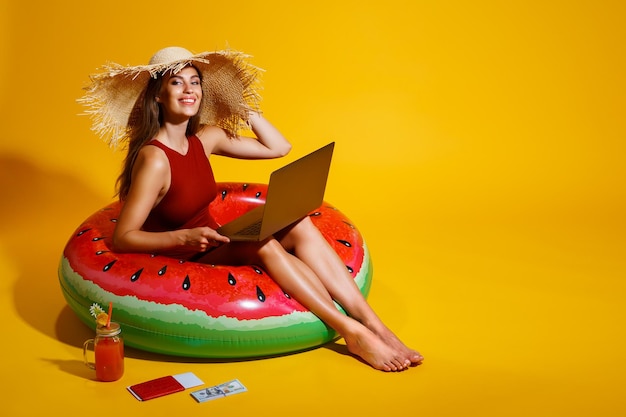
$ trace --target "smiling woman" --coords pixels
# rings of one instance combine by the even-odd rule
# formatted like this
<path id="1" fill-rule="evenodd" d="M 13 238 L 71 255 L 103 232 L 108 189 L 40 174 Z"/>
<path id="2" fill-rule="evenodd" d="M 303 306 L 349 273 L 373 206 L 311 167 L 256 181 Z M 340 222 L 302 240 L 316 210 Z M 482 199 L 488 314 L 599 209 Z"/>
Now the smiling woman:
<path id="1" fill-rule="evenodd" d="M 347 350 L 380 371 L 400 371 L 421 363 L 422 355 L 405 345 L 382 321 L 372 309 L 337 250 L 321 232 L 310 216 L 304 216 L 283 229 L 260 241 L 232 242 L 217 231 L 216 211 L 211 204 L 217 197 L 217 186 L 209 159 L 213 154 L 243 159 L 267 159 L 285 156 L 291 149 L 291 143 L 256 109 L 255 72 L 235 55 L 220 53 L 193 55 L 183 48 L 172 47 L 156 52 L 148 66 L 129 68 L 118 67 L 95 78 L 84 102 L 92 107 L 97 128 L 112 132 L 114 143 L 128 137 L 128 152 L 118 183 L 119 211 L 112 234 L 112 251 L 116 253 L 156 254 L 185 261 L 198 259 L 209 265 L 251 266 L 265 271 L 283 292 L 296 300 L 346 341 Z M 238 136 L 236 129 L 245 123 L 255 137 Z M 129 103 L 128 96 L 119 93 L 129 82 L 136 99 Z M 185 291 L 190 288 L 190 278 L 184 277 L 183 286 Z M 175 281 L 162 282 L 158 285 L 177 285 Z"/>

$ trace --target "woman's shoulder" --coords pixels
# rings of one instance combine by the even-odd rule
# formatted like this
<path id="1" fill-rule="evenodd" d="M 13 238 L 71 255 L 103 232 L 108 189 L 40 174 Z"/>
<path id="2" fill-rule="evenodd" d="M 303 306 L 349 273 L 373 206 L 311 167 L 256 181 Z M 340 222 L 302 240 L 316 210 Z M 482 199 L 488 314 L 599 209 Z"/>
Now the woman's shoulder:
<path id="1" fill-rule="evenodd" d="M 153 158 L 157 158 L 161 156 L 165 156 L 165 152 L 162 148 L 161 143 L 156 140 L 151 140 L 139 149 L 138 156 L 141 155 L 144 157 Z"/>
<path id="2" fill-rule="evenodd" d="M 218 147 L 219 143 L 223 140 L 228 139 L 226 132 L 221 128 L 216 126 L 210 125 L 203 125 L 198 131 L 195 135 L 201 142 L 207 154 L 211 154 Z"/>
<path id="3" fill-rule="evenodd" d="M 159 170 L 166 169 L 170 166 L 165 151 L 154 143 L 148 143 L 139 150 L 135 164 L 135 165 L 144 169 Z"/>
<path id="4" fill-rule="evenodd" d="M 201 140 L 206 139 L 227 137 L 226 131 L 217 126 L 213 125 L 204 125 L 200 127 L 195 135 Z"/>

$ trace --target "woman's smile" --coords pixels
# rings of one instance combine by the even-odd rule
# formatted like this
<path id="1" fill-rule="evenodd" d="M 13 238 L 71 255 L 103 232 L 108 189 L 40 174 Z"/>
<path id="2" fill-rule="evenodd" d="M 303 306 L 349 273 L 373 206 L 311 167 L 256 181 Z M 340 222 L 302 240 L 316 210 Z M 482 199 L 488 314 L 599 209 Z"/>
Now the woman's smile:
<path id="1" fill-rule="evenodd" d="M 183 98 L 179 100 L 181 101 L 180 102 L 186 105 L 192 105 L 196 103 L 196 98 Z"/>

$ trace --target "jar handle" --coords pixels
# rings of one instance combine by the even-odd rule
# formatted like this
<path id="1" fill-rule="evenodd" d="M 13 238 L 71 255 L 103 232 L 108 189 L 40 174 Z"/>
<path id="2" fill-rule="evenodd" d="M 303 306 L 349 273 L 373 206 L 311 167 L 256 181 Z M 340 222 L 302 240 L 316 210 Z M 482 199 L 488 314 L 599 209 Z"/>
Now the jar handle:
<path id="1" fill-rule="evenodd" d="M 86 341 L 85 341 L 83 345 L 83 354 L 84 362 L 86 366 L 93 370 L 95 370 L 95 365 L 87 360 L 87 353 L 89 346 L 94 344 L 94 339 L 90 339 Z"/>

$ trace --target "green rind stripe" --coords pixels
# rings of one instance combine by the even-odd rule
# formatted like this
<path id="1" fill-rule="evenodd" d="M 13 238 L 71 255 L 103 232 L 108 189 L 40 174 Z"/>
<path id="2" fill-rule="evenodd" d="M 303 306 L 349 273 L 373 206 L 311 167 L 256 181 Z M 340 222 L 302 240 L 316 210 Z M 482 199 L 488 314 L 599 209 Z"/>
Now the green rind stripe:
<path id="1" fill-rule="evenodd" d="M 165 305 L 139 299 L 134 296 L 117 296 L 106 291 L 92 282 L 84 279 L 72 269 L 67 259 L 63 256 L 59 265 L 59 278 L 63 293 L 70 307 L 87 326 L 93 327 L 94 319 L 89 313 L 89 308 L 94 302 L 103 306 L 112 301 L 115 306 L 115 321 L 120 323 L 126 344 L 144 350 L 181 356 L 215 358 L 265 356 L 306 349 L 320 345 L 337 337 L 336 332 L 328 327 L 311 312 L 294 312 L 278 317 L 266 317 L 261 319 L 243 320 L 224 316 L 212 317 L 200 310 L 191 311 L 179 304 Z M 364 259 L 355 281 L 363 295 L 367 296 L 371 287 L 372 267 L 368 249 L 364 244 Z"/>

